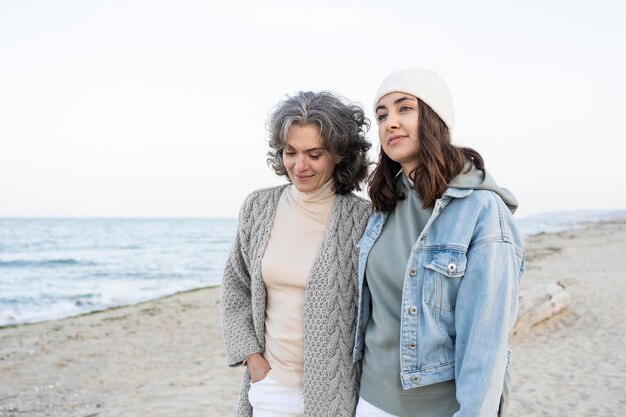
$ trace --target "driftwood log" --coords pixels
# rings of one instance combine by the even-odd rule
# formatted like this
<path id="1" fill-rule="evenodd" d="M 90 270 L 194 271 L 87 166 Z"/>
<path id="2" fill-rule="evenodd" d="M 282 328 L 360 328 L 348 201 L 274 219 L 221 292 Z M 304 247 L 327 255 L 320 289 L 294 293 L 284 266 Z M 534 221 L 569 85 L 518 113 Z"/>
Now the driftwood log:
<path id="1" fill-rule="evenodd" d="M 539 285 L 533 288 L 520 292 L 517 321 L 512 331 L 512 334 L 522 333 L 527 331 L 533 326 L 547 319 L 560 312 L 569 306 L 571 300 L 569 293 L 565 292 L 565 287 L 562 282 L 558 281 L 552 283 Z"/>

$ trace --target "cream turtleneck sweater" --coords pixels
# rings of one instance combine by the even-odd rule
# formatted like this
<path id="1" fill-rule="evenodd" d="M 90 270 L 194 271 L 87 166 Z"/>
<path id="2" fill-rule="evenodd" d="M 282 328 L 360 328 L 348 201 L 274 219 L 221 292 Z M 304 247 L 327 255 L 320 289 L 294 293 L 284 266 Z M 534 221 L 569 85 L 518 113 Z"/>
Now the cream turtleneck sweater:
<path id="1" fill-rule="evenodd" d="M 325 232 L 328 219 L 335 196 L 332 179 L 316 190 L 308 193 L 299 192 L 292 184 L 284 189 L 278 203 L 267 246 L 262 261 L 262 273 L 267 293 L 265 323 L 265 336 L 266 348 L 264 356 L 272 368 L 270 374 L 271 378 L 285 385 L 301 387 L 303 383 L 304 353 L 304 337 L 303 314 L 305 291 L 310 272 Z"/>

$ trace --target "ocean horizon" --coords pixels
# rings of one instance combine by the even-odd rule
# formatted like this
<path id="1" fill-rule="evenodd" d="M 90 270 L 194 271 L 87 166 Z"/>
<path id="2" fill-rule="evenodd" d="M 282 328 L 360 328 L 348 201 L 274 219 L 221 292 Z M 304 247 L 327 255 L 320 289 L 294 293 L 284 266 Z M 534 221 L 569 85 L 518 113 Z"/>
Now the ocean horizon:
<path id="1" fill-rule="evenodd" d="M 220 285 L 225 262 L 236 232 L 237 218 L 197 218 L 193 219 L 161 218 L 0 218 L 0 327 L 58 319 L 151 300 L 184 291 Z M 588 210 L 539 214 L 515 220 L 525 236 L 574 229 L 590 222 L 615 219 L 626 219 L 626 210 Z"/>

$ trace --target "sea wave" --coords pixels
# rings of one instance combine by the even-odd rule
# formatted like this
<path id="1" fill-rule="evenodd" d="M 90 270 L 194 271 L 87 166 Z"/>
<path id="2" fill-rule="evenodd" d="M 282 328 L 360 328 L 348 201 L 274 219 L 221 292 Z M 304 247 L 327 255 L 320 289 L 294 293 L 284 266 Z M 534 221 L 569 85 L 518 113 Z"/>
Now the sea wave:
<path id="1" fill-rule="evenodd" d="M 4 260 L 0 260 L 0 268 L 42 268 L 57 267 L 80 266 L 93 266 L 98 264 L 92 261 L 85 261 L 69 258 L 61 258 L 59 259 L 29 260 L 24 259 Z"/>

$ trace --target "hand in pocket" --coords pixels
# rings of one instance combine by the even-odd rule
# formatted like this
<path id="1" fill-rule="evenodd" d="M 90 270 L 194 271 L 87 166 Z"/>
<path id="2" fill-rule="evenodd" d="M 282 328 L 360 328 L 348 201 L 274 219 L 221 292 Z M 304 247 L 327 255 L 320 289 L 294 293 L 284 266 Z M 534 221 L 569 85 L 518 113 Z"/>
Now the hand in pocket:
<path id="1" fill-rule="evenodd" d="M 265 358 L 259 353 L 255 353 L 248 358 L 246 365 L 250 374 L 251 378 L 251 383 L 256 383 L 262 380 L 266 377 L 269 372 L 271 368 L 269 364 Z"/>

